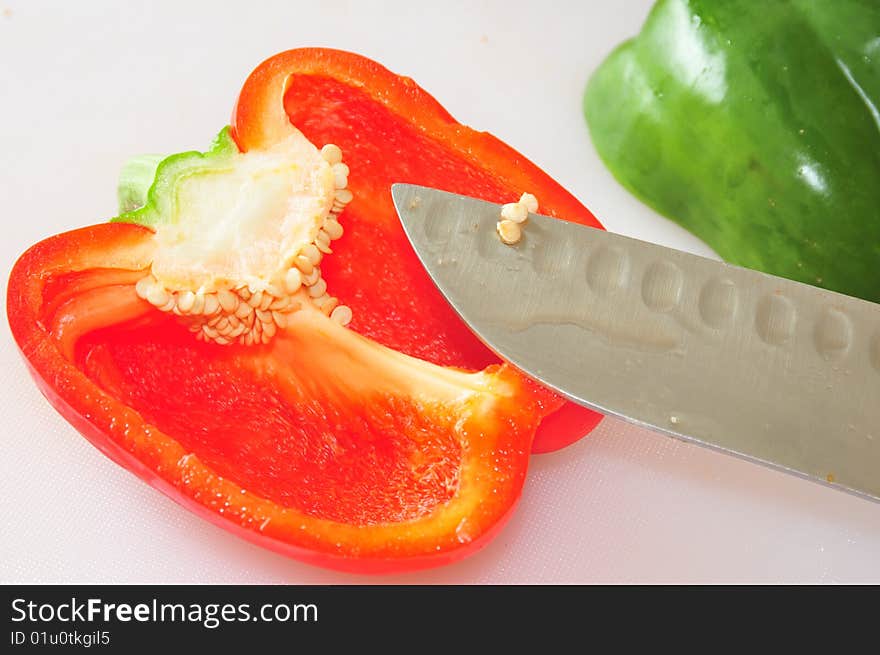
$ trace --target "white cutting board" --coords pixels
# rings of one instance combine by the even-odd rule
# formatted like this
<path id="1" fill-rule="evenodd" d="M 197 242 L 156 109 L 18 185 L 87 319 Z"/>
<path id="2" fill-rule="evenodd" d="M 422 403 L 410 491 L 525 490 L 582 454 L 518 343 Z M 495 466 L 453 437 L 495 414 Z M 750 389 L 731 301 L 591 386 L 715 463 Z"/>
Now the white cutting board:
<path id="1" fill-rule="evenodd" d="M 579 105 L 586 77 L 614 45 L 637 31 L 650 4 L 647 0 L 619 2 L 444 2 L 442 11 L 420 2 L 293 1 L 237 3 L 0 0 L 0 274 L 4 288 L 13 259 L 35 241 L 57 232 L 103 220 L 115 212 L 114 186 L 119 165 L 132 154 L 203 148 L 226 121 L 241 83 L 256 64 L 277 51 L 310 44 L 357 51 L 415 79 L 463 122 L 490 131 L 535 161 L 589 206 L 609 229 L 707 255 L 705 246 L 637 202 L 605 171 L 590 143 Z M 0 436 L 0 582 L 96 582 L 335 583 L 375 581 L 456 583 L 695 582 L 880 582 L 880 505 L 609 420 L 589 437 L 560 453 L 534 457 L 519 510 L 495 542 L 470 560 L 445 568 L 410 575 L 371 579 L 320 570 L 268 553 L 194 517 L 102 456 L 49 407 L 27 375 L 4 321 L 0 331 Z"/>

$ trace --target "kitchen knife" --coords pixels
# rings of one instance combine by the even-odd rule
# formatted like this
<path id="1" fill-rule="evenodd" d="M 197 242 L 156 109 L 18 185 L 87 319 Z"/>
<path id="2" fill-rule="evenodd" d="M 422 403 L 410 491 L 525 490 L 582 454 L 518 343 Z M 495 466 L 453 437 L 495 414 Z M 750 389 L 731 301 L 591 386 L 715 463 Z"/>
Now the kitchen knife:
<path id="1" fill-rule="evenodd" d="M 408 184 L 393 184 L 392 198 L 410 241 L 433 281 L 462 319 L 489 348 L 529 376 L 579 404 L 682 439 L 730 453 L 880 501 L 880 305 L 803 284 L 555 218 L 530 214 L 519 244 L 503 245 L 496 231 L 501 206 L 477 199 Z"/>

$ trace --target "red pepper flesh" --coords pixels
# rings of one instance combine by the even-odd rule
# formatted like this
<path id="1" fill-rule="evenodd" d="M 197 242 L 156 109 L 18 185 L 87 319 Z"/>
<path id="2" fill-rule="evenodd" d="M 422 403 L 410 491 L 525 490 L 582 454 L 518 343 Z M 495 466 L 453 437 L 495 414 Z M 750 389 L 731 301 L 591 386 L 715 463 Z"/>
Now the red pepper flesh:
<path id="1" fill-rule="evenodd" d="M 338 348 L 345 341 L 330 335 L 323 341 L 310 338 L 301 357 L 297 343 L 280 339 L 262 350 L 199 343 L 175 321 L 136 296 L 133 284 L 150 261 L 152 231 L 129 224 L 102 224 L 58 235 L 31 247 L 17 262 L 9 279 L 8 310 L 13 334 L 41 391 L 60 412 L 103 453 L 200 516 L 262 546 L 312 564 L 364 573 L 380 573 L 439 565 L 459 559 L 480 548 L 502 527 L 520 493 L 537 416 L 534 400 L 516 373 L 506 367 L 487 372 L 489 391 L 474 399 L 480 406 L 452 406 L 418 396 L 436 382 L 413 379 L 398 393 L 381 388 L 382 368 Z M 359 360 L 368 371 L 351 370 Z M 283 382 L 269 376 L 283 370 Z"/>
<path id="2" fill-rule="evenodd" d="M 53 237 L 31 248 L 18 260 L 10 276 L 7 307 L 12 332 L 38 385 L 53 405 L 101 451 L 198 515 L 260 545 L 313 564 L 345 570 L 377 573 L 441 565 L 473 553 L 499 531 L 520 494 L 535 432 L 543 416 L 559 439 L 545 438 L 543 450 L 566 444 L 594 426 L 598 416 L 568 405 L 497 361 L 461 324 L 435 290 L 405 240 L 390 201 L 390 182 L 408 180 L 503 202 L 526 190 L 539 196 L 544 212 L 597 225 L 589 212 L 530 163 L 492 137 L 457 125 L 436 102 L 412 83 L 359 56 L 309 48 L 280 54 L 261 65 L 246 82 L 234 114 L 234 135 L 242 151 L 272 141 L 272 90 L 292 120 L 314 144 L 334 142 L 344 150 L 355 200 L 344 210 L 345 232 L 322 268 L 329 286 L 354 311 L 353 332 L 309 312 L 297 313 L 297 325 L 268 346 L 246 347 L 199 343 L 173 318 L 137 297 L 133 285 L 149 269 L 155 245 L 151 229 L 122 223 L 98 225 Z M 449 368 L 429 367 L 372 343 L 370 339 L 396 350 Z M 486 369 L 475 377 L 457 371 Z"/>
<path id="3" fill-rule="evenodd" d="M 346 234 L 323 269 L 328 284 L 354 311 L 353 329 L 393 349 L 437 364 L 478 370 L 499 360 L 473 336 L 437 291 L 408 242 L 392 204 L 389 186 L 396 182 L 414 183 L 503 203 L 515 201 L 525 191 L 538 196 L 541 213 L 596 227 L 603 227 L 586 207 L 525 157 L 491 135 L 459 124 L 436 100 L 407 77 L 398 76 L 372 60 L 344 51 L 305 47 L 280 53 L 259 65 L 246 80 L 232 116 L 232 135 L 243 151 L 277 142 L 279 117 L 278 98 L 283 94 L 287 117 L 314 144 L 339 144 L 352 171 L 348 181 L 355 198 L 345 209 Z M 551 452 L 582 438 L 598 424 L 602 416 L 543 390 L 540 400 L 546 419 L 540 424 L 531 451 Z M 386 281 L 381 284 L 363 284 L 371 276 Z"/>

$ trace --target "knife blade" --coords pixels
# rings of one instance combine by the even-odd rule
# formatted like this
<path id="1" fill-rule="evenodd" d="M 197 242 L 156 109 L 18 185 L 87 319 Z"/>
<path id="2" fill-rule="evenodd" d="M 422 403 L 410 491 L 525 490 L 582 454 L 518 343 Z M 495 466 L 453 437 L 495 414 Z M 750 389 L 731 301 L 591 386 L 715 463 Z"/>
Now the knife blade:
<path id="1" fill-rule="evenodd" d="M 811 286 L 555 218 L 530 214 L 520 243 L 504 246 L 495 230 L 501 206 L 485 201 L 409 184 L 393 184 L 392 197 L 404 229 L 424 267 L 448 302 L 482 342 L 525 374 L 579 404 L 677 438 L 707 446 L 880 502 L 880 305 Z"/>

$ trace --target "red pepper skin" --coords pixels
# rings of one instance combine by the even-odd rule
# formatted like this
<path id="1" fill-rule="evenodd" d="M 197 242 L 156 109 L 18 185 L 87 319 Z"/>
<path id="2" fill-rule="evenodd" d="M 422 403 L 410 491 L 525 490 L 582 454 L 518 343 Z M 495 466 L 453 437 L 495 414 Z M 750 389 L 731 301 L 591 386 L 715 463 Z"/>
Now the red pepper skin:
<path id="1" fill-rule="evenodd" d="M 333 51 L 309 50 L 285 53 L 268 68 L 298 60 L 313 76 L 295 75 L 285 97 L 286 111 L 311 140 L 342 145 L 352 172 L 349 183 L 356 196 L 343 217 L 346 233 L 322 268 L 331 289 L 356 311 L 351 333 L 331 322 L 306 335 L 281 336 L 261 349 L 198 344 L 179 324 L 137 297 L 133 284 L 148 270 L 155 246 L 151 229 L 123 223 L 98 225 L 51 237 L 28 250 L 13 267 L 8 286 L 7 310 L 12 333 L 35 380 L 52 405 L 103 453 L 196 514 L 256 544 L 310 564 L 360 573 L 388 573 L 451 563 L 480 549 L 501 529 L 519 498 L 538 421 L 553 424 L 562 441 L 545 440 L 544 450 L 563 445 L 589 429 L 599 418 L 562 402 L 495 359 L 456 319 L 415 260 L 390 205 L 390 181 L 414 181 L 506 202 L 526 190 L 539 194 L 543 211 L 595 224 L 588 211 L 526 160 L 490 136 L 459 126 L 419 87 L 362 58 Z M 424 399 L 437 380 L 407 382 L 398 393 L 375 384 L 385 354 L 357 336 L 358 332 L 400 351 L 455 369 L 483 370 L 484 390 L 460 407 Z M 249 79 L 235 112 L 236 139 L 244 150 L 260 119 Z M 430 163 L 383 157 L 383 138 L 418 147 Z M 411 489 L 408 467 L 425 464 L 427 484 Z M 266 375 L 293 361 L 280 383 Z M 380 351 L 357 372 L 357 356 Z M 347 360 L 332 360 L 342 342 Z M 327 388 L 312 383 L 333 377 Z M 251 78 L 265 74 L 266 63 Z M 385 95 L 373 87 L 386 84 Z"/>
<path id="2" fill-rule="evenodd" d="M 541 213 L 596 227 L 603 227 L 586 207 L 525 157 L 490 134 L 459 124 L 436 100 L 407 77 L 398 76 L 372 60 L 347 52 L 316 47 L 285 51 L 263 62 L 246 80 L 232 115 L 232 134 L 242 151 L 271 145 L 284 135 L 280 127 L 288 119 L 315 144 L 335 143 L 341 147 L 351 171 L 349 186 L 355 196 L 343 215 L 346 234 L 323 271 L 331 290 L 354 310 L 354 329 L 389 347 L 437 364 L 478 370 L 498 360 L 467 329 L 434 287 L 407 241 L 391 202 L 390 187 L 393 182 L 409 182 L 479 197 L 501 203 L 517 200 L 523 191 L 537 195 Z M 538 428 L 532 452 L 550 452 L 568 445 L 594 429 L 602 416 L 546 391 L 540 399 L 546 418 Z M 388 285 L 363 285 L 364 279 L 390 280 Z M 396 320 L 388 321 L 388 306 L 393 306 Z M 284 96 L 286 117 L 278 100 Z"/>

